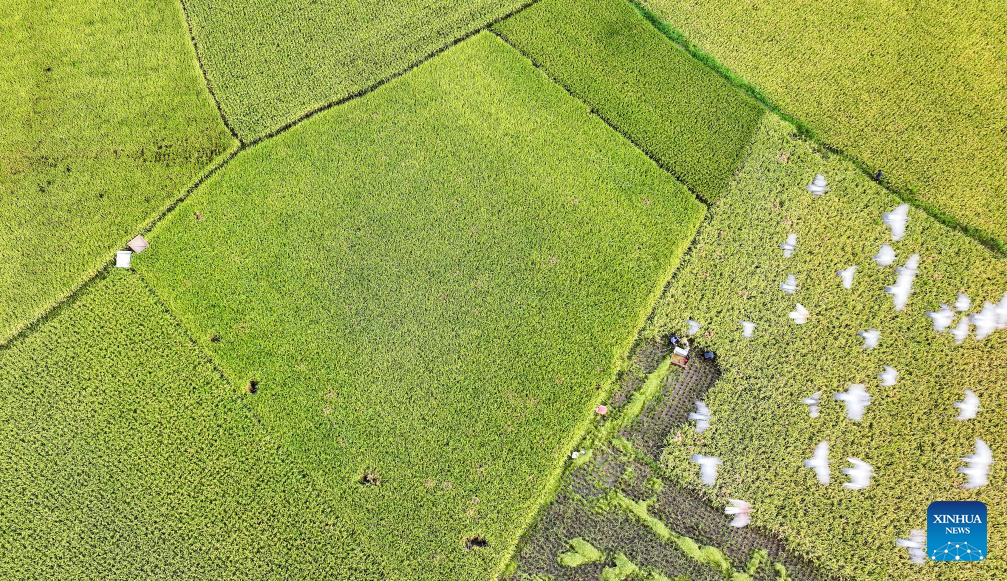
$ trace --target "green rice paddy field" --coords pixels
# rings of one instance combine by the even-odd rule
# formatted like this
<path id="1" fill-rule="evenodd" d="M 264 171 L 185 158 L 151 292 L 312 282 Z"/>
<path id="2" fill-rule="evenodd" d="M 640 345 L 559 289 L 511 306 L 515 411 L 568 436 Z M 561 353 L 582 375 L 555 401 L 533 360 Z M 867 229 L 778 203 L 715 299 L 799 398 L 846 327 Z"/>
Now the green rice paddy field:
<path id="1" fill-rule="evenodd" d="M 4 450 L 0 488 L 5 500 L 0 507 L 0 575 L 6 578 L 222 578 L 275 576 L 382 577 L 381 561 L 366 549 L 351 525 L 320 494 L 316 484 L 263 427 L 137 275 L 118 271 L 102 276 L 33 333 L 0 354 L 0 442 Z"/>
<path id="2" fill-rule="evenodd" d="M 207 74 L 207 79 L 219 98 L 223 111 L 240 138 L 246 141 L 256 139 L 327 103 L 351 97 L 427 58 L 432 53 L 523 6 L 524 0 L 416 1 L 353 1 L 323 0 L 311 2 L 292 0 L 246 2 L 237 0 L 183 0 Z"/>
<path id="3" fill-rule="evenodd" d="M 569 449 L 604 381 L 697 227 L 704 210 L 692 195 L 499 39 L 484 32 L 392 84 L 336 110 L 328 111 L 242 155 L 210 180 L 153 233 L 151 250 L 137 258 L 138 270 L 227 372 L 238 390 L 257 379 L 257 393 L 246 396 L 250 406 L 331 496 L 369 533 L 402 572 L 432 570 L 454 575 L 491 568 L 516 540 L 514 523 L 527 520 Z M 466 538 L 484 537 L 491 546 L 462 556 Z M 379 486 L 362 486 L 359 481 L 370 470 L 382 479 Z"/>
<path id="4" fill-rule="evenodd" d="M 543 0 L 493 28 L 513 44 L 625 134 L 700 196 L 709 201 L 719 196 L 744 152 L 765 109 L 715 72 L 697 61 L 647 22 L 629 3 L 621 0 Z"/>
<path id="5" fill-rule="evenodd" d="M 873 173 L 882 170 L 885 181 L 952 221 L 973 229 L 1003 253 L 1007 247 L 1007 188 L 1002 169 L 1007 157 L 1007 3 L 987 0 L 962 5 L 931 0 L 912 2 L 860 0 L 838 3 L 729 0 L 641 0 L 685 40 L 752 85 L 787 114 L 824 141 L 856 157 Z"/>
<path id="6" fill-rule="evenodd" d="M 83 3 L 16 1 L 0 14 L 0 60 L 0 89 L 4 97 L 4 121 L 0 125 L 0 206 L 0 343 L 5 342 L 28 322 L 44 313 L 102 267 L 114 250 L 132 237 L 142 224 L 179 195 L 232 143 L 204 86 L 178 5 L 171 0 Z"/>
<path id="7" fill-rule="evenodd" d="M 934 331 L 927 313 L 967 291 L 972 315 L 1007 292 L 1003 182 L 997 174 L 1004 149 L 1003 32 L 997 7 L 790 4 L 606 0 L 336 2 L 110 1 L 91 3 L 16 2 L 0 15 L 0 91 L 7 105 L 0 127 L 0 530 L 0 576 L 7 578 L 205 578 L 468 579 L 522 577 L 524 571 L 561 571 L 560 578 L 661 579 L 686 570 L 706 577 L 787 578 L 783 564 L 837 578 L 1005 577 L 1003 454 L 1007 330 L 959 344 Z M 982 500 L 990 509 L 989 560 L 956 568 L 913 564 L 894 541 L 925 525 L 930 500 Z M 642 412 L 652 427 L 694 403 L 668 392 L 667 336 L 685 333 L 687 318 L 703 323 L 693 342 L 718 354 L 704 398 L 712 414 L 709 431 L 679 424 L 651 457 L 624 438 Z M 896 276 L 871 258 L 890 236 L 880 217 L 904 200 L 912 201 L 906 238 L 893 244 L 900 264 L 918 252 L 919 271 L 908 307 L 897 313 L 884 289 Z M 978 437 L 989 443 L 995 460 L 986 486 L 965 490 L 958 468 Z M 723 535 L 727 522 L 711 522 L 731 497 L 750 501 L 752 536 Z M 850 423 L 832 393 L 863 382 L 872 398 L 862 423 Z M 801 463 L 823 439 L 831 442 L 833 483 L 822 487 Z M 849 455 L 875 467 L 870 488 L 847 490 L 840 470 Z M 613 537 L 591 539 L 604 554 L 573 538 L 548 538 L 566 520 Z M 691 454 L 717 455 L 724 462 L 714 487 L 701 485 Z M 126 269 L 113 268 L 114 253 L 141 232 L 151 243 Z M 954 419 L 965 388 L 982 400 L 976 420 Z M 816 199 L 804 189 L 818 172 L 827 176 L 829 192 Z M 879 347 L 864 351 L 858 330 L 881 329 Z M 859 265 L 852 290 L 843 289 L 835 271 Z M 589 472 L 596 499 L 578 504 L 578 487 Z M 800 401 L 817 390 L 824 394 L 818 419 Z M 779 246 L 791 231 L 799 236 L 794 257 L 784 258 Z M 805 325 L 787 319 L 797 301 L 810 311 Z M 885 364 L 899 369 L 895 386 L 877 379 Z M 788 273 L 799 281 L 795 296 L 779 290 Z M 754 338 L 741 337 L 741 320 L 756 323 Z"/>

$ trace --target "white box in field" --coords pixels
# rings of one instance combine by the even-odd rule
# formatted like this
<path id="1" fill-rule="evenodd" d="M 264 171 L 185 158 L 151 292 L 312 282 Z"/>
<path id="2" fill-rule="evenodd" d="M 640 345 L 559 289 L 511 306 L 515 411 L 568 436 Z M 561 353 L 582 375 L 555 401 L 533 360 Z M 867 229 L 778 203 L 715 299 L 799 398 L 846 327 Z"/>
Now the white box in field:
<path id="1" fill-rule="evenodd" d="M 132 251 L 128 250 L 121 250 L 116 252 L 115 267 L 118 268 L 130 268 L 131 262 Z"/>

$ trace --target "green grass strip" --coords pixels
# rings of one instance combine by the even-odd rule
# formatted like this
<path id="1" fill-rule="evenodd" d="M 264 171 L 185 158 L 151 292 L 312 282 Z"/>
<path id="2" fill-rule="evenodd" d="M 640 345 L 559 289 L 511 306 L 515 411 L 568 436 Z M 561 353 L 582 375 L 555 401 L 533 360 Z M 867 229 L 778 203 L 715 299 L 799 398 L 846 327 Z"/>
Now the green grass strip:
<path id="1" fill-rule="evenodd" d="M 621 446 L 629 446 L 629 442 L 616 437 L 619 431 L 633 423 L 644 409 L 645 405 L 659 394 L 663 386 L 664 381 L 671 369 L 671 358 L 666 358 L 653 372 L 648 375 L 644 384 L 633 393 L 629 402 L 619 410 L 618 416 L 600 426 L 597 432 L 588 437 L 593 444 L 599 444 L 611 441 L 615 446 L 625 452 L 631 453 Z"/>
<path id="2" fill-rule="evenodd" d="M 663 541 L 675 544 L 687 557 L 701 564 L 710 566 L 723 574 L 739 581 L 748 576 L 743 573 L 736 572 L 730 561 L 724 553 L 716 547 L 701 545 L 689 537 L 676 533 L 669 528 L 659 519 L 650 514 L 648 509 L 649 503 L 645 501 L 634 501 L 619 491 L 615 491 L 605 498 L 610 502 L 633 515 Z"/>
<path id="3" fill-rule="evenodd" d="M 745 571 L 749 575 L 755 575 L 760 567 L 770 558 L 767 550 L 763 549 L 758 549 L 752 553 L 748 563 L 746 564 Z"/>
<path id="4" fill-rule="evenodd" d="M 614 558 L 614 565 L 603 570 L 600 577 L 601 581 L 622 581 L 631 577 L 637 576 L 640 572 L 640 568 L 631 561 L 622 553 L 618 553 Z"/>
<path id="5" fill-rule="evenodd" d="M 583 565 L 602 561 L 604 558 L 604 554 L 583 538 L 578 537 L 567 541 L 572 550 L 561 553 L 558 557 L 558 562 L 565 567 L 575 568 Z"/>

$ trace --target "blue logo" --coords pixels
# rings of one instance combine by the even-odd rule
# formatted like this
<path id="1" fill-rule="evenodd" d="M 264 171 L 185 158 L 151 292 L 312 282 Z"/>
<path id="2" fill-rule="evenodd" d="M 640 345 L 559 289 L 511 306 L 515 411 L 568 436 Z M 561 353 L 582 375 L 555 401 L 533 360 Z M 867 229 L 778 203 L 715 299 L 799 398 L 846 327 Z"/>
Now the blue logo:
<path id="1" fill-rule="evenodd" d="M 935 501 L 929 505 L 927 513 L 927 557 L 933 561 L 981 561 L 987 558 L 987 508 L 984 503 L 976 501 Z"/>

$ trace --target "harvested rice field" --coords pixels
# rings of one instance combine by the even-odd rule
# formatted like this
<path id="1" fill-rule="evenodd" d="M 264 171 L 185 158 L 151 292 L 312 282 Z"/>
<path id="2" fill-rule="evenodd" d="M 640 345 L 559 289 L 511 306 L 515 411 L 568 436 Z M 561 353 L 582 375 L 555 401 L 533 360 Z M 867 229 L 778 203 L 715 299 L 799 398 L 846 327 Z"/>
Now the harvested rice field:
<path id="1" fill-rule="evenodd" d="M 749 3 L 664 0 L 530 0 L 447 2 L 160 0 L 58 4 L 16 1 L 0 17 L 0 89 L 7 105 L 0 129 L 0 559 L 0 578 L 676 580 L 991 579 L 1006 577 L 1007 279 L 1003 189 L 1005 38 L 998 6 Z"/>

